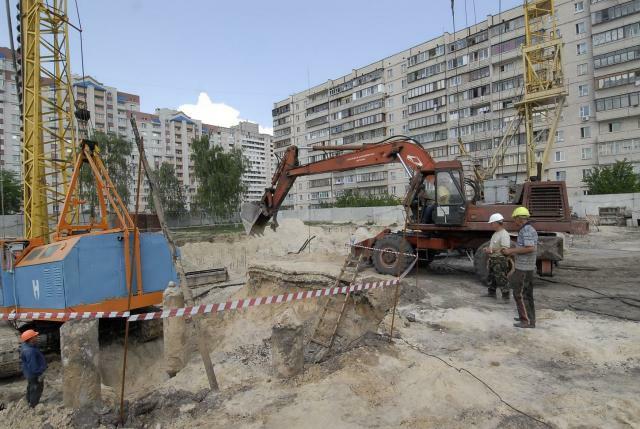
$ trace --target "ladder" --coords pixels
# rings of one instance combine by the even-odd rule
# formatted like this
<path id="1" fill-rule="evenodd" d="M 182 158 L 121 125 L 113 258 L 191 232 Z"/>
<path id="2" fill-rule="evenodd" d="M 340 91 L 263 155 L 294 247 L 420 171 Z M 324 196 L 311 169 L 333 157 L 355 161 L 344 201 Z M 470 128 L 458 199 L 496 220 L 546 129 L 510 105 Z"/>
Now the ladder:
<path id="1" fill-rule="evenodd" d="M 324 307 L 319 321 L 312 337 L 310 341 L 323 347 L 328 351 L 332 348 L 341 320 L 346 309 L 346 305 L 351 293 L 347 290 L 343 299 L 329 297 Z M 335 282 L 334 287 L 339 287 L 343 282 L 349 285 L 353 284 L 357 278 L 363 257 L 362 253 L 357 257 L 351 252 L 347 257 Z"/>

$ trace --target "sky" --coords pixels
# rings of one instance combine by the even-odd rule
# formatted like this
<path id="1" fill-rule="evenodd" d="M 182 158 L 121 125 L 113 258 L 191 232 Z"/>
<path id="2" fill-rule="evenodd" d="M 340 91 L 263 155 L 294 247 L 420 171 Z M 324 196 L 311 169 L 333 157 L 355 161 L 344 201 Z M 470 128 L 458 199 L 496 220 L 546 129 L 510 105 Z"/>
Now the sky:
<path id="1" fill-rule="evenodd" d="M 392 54 L 423 42 L 453 28 L 450 0 L 396 0 L 392 2 L 372 0 L 326 0 L 319 2 L 300 0 L 236 0 L 232 1 L 202 0 L 169 1 L 165 0 L 77 0 L 83 32 L 84 71 L 106 85 L 141 95 L 141 111 L 152 112 L 158 107 L 179 109 L 195 118 L 214 125 L 230 126 L 242 119 L 259 123 L 264 130 L 271 131 L 271 112 L 274 103 L 309 87 L 343 75 Z M 521 0 L 466 0 L 466 15 L 464 0 L 456 0 L 456 30 L 484 19 L 489 14 L 521 5 Z M 71 30 L 71 67 L 74 74 L 82 74 L 79 31 Z M 9 46 L 6 17 L 0 25 L 0 45 Z M 73 23 L 78 24 L 74 0 L 69 0 L 69 15 Z"/>

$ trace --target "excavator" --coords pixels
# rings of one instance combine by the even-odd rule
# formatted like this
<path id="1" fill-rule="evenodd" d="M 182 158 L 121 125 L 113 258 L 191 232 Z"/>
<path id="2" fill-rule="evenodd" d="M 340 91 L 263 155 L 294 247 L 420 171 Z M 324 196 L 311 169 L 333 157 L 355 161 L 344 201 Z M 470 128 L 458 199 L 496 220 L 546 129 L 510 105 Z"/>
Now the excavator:
<path id="1" fill-rule="evenodd" d="M 261 234 L 270 222 L 273 230 L 277 228 L 277 214 L 287 194 L 298 177 L 316 174 L 345 171 L 360 168 L 399 162 L 410 177 L 408 191 L 403 200 L 406 223 L 403 229 L 396 231 L 386 229 L 375 236 L 360 243 L 356 250 L 362 252 L 380 274 L 398 275 L 408 267 L 417 252 L 429 262 L 439 253 L 455 250 L 473 253 L 476 272 L 481 279 L 487 277 L 484 248 L 494 231 L 487 222 L 491 214 L 500 213 L 506 218 L 505 227 L 511 233 L 518 231 L 516 225 L 510 220 L 512 211 L 519 206 L 526 206 L 531 213 L 531 219 L 539 233 L 538 270 L 541 275 L 552 275 L 554 265 L 563 257 L 563 233 L 588 233 L 588 223 L 571 219 L 565 181 L 526 181 L 512 204 L 482 204 L 466 195 L 462 164 L 458 161 L 446 161 L 436 162 L 420 144 L 408 137 L 394 136 L 375 144 L 363 145 L 322 146 L 313 149 L 343 152 L 333 157 L 306 164 L 300 164 L 297 147 L 291 146 L 285 152 L 272 178 L 271 186 L 266 189 L 260 201 L 242 205 L 241 218 L 248 234 Z"/>

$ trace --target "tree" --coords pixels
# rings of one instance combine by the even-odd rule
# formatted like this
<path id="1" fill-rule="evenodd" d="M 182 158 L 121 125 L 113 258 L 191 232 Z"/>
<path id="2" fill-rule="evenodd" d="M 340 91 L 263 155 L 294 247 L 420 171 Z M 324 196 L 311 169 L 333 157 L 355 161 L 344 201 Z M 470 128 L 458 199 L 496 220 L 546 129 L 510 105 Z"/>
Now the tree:
<path id="1" fill-rule="evenodd" d="M 191 149 L 195 175 L 198 181 L 198 188 L 196 198 L 197 206 L 207 213 L 217 216 L 224 217 L 230 215 L 238 210 L 243 197 L 247 190 L 247 186 L 242 182 L 242 175 L 248 170 L 249 162 L 243 155 L 241 150 L 235 149 L 225 153 L 221 146 L 210 146 L 208 136 L 203 136 L 192 141 Z"/>
<path id="2" fill-rule="evenodd" d="M 640 192 L 640 178 L 634 173 L 632 164 L 625 159 L 614 164 L 602 167 L 594 167 L 592 172 L 583 180 L 588 187 L 589 194 L 611 194 Z"/>
<path id="3" fill-rule="evenodd" d="M 342 195 L 337 198 L 334 207 L 364 207 L 387 206 L 393 206 L 402 204 L 402 200 L 396 196 L 387 194 L 373 195 L 361 195 L 352 191 L 347 191 Z"/>
<path id="4" fill-rule="evenodd" d="M 20 211 L 21 206 L 22 194 L 21 185 L 15 173 L 13 172 L 2 169 L 0 172 L 0 177 L 2 196 L 1 206 L 2 212 L 1 214 L 13 214 Z"/>
<path id="5" fill-rule="evenodd" d="M 107 134 L 100 132 L 95 132 L 92 139 L 96 141 L 100 156 L 111 179 L 115 186 L 117 191 L 126 206 L 130 199 L 130 185 L 133 179 L 133 174 L 134 169 L 129 164 L 131 160 L 132 150 L 132 143 L 113 134 Z M 94 178 L 90 166 L 86 162 L 82 167 L 80 175 L 80 196 L 89 202 L 92 215 L 95 215 L 95 208 L 97 205 L 97 197 Z"/>
<path id="6" fill-rule="evenodd" d="M 157 190 L 163 207 L 168 215 L 172 217 L 179 217 L 187 213 L 186 204 L 186 198 L 183 185 L 177 177 L 175 173 L 174 166 L 167 162 L 163 162 L 158 169 L 152 172 L 158 188 Z M 150 209 L 154 211 L 153 202 L 151 198 Z"/>

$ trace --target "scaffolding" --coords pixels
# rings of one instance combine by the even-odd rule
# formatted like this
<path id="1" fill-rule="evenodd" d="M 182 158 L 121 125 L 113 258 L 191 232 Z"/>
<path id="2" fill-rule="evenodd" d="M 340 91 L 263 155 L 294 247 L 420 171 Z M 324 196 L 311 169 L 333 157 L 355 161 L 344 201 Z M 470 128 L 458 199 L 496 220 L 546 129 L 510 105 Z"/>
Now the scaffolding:
<path id="1" fill-rule="evenodd" d="M 57 221 L 67 190 L 76 150 L 74 124 L 72 113 L 73 97 L 69 59 L 67 0 L 19 0 L 18 34 L 21 84 L 18 90 L 23 125 L 22 160 L 25 224 L 24 234 L 27 239 L 39 238 L 49 243 L 50 232 Z"/>

